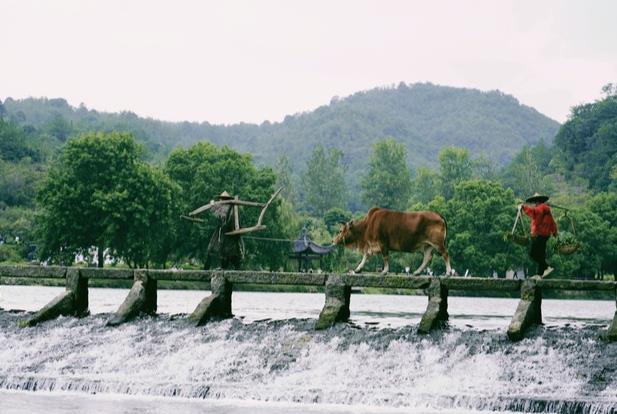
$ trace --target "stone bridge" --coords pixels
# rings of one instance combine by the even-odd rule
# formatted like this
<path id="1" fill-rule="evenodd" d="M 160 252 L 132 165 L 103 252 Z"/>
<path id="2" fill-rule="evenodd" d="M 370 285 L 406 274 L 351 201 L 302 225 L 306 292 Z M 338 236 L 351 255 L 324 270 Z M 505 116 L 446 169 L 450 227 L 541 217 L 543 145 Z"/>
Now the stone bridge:
<path id="1" fill-rule="evenodd" d="M 235 285 L 248 284 L 270 285 L 315 286 L 323 287 L 325 294 L 325 303 L 314 329 L 326 329 L 338 322 L 346 321 L 350 315 L 350 301 L 352 288 L 369 287 L 387 289 L 411 289 L 424 291 L 428 297 L 428 304 L 418 328 L 418 333 L 427 333 L 444 325 L 448 318 L 448 294 L 450 290 L 479 292 L 490 291 L 520 292 L 520 301 L 507 332 L 508 338 L 514 341 L 521 339 L 530 326 L 542 323 L 541 308 L 543 290 L 610 291 L 617 296 L 617 283 L 612 281 L 588 281 L 532 278 L 525 280 L 493 279 L 472 277 L 384 276 L 373 274 L 354 275 L 335 273 L 300 273 L 245 271 L 198 271 L 109 269 L 68 267 L 0 266 L 0 283 L 36 284 L 41 279 L 65 279 L 66 290 L 24 322 L 27 327 L 62 315 L 83 316 L 88 315 L 88 280 L 96 279 L 132 280 L 133 284 L 127 297 L 107 323 L 108 326 L 115 326 L 130 320 L 140 313 L 155 314 L 157 309 L 157 281 L 196 281 L 210 283 L 211 294 L 203 299 L 188 318 L 197 325 L 201 325 L 212 319 L 232 318 L 232 293 Z M 617 310 L 606 333 L 606 339 L 617 342 Z"/>

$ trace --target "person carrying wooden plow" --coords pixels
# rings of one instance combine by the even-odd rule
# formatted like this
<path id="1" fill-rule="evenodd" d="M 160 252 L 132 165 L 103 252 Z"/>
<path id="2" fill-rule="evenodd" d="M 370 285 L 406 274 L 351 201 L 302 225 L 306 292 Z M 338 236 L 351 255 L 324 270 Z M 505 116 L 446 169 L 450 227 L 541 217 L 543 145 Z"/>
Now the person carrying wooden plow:
<path id="1" fill-rule="evenodd" d="M 548 239 L 552 236 L 557 236 L 558 232 L 557 226 L 553 218 L 550 206 L 546 202 L 550 197 L 536 193 L 518 206 L 519 213 L 523 210 L 531 219 L 531 245 L 529 253 L 531 258 L 537 263 L 537 275 L 544 277 L 554 270 L 546 261 L 546 248 Z"/>
<path id="2" fill-rule="evenodd" d="M 219 219 L 219 224 L 210 239 L 207 249 L 206 259 L 204 264 L 205 268 L 210 268 L 215 257 L 218 256 L 220 260 L 220 265 L 222 269 L 238 269 L 244 256 L 244 250 L 242 241 L 239 235 L 227 235 L 227 233 L 234 230 L 234 207 L 230 204 L 215 204 L 210 209 L 211 213 Z M 216 198 L 217 202 L 235 199 L 226 190 Z"/>
<path id="3" fill-rule="evenodd" d="M 204 221 L 193 216 L 208 210 L 219 219 L 219 223 L 209 242 L 204 267 L 209 269 L 217 255 L 220 260 L 220 267 L 223 269 L 239 269 L 244 255 L 244 246 L 241 237 L 244 234 L 265 229 L 267 227 L 261 223 L 267 209 L 274 199 L 281 192 L 282 186 L 274 193 L 266 203 L 262 203 L 240 200 L 237 196 L 233 197 L 226 191 L 217 196 L 216 200 L 212 200 L 207 204 L 196 209 L 183 218 L 193 221 L 200 222 Z M 256 207 L 262 207 L 256 226 L 240 228 L 239 210 L 239 206 Z"/>

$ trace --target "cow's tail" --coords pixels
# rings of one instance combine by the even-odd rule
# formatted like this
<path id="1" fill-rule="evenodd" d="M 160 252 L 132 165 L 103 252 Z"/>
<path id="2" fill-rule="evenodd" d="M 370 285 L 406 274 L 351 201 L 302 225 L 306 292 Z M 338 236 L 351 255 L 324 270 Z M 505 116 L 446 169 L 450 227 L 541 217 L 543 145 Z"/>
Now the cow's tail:
<path id="1" fill-rule="evenodd" d="M 436 213 L 441 217 L 443 221 L 445 226 L 444 235 L 444 246 L 448 247 L 447 246 L 447 230 L 448 226 L 447 221 L 443 215 L 439 213 Z"/>

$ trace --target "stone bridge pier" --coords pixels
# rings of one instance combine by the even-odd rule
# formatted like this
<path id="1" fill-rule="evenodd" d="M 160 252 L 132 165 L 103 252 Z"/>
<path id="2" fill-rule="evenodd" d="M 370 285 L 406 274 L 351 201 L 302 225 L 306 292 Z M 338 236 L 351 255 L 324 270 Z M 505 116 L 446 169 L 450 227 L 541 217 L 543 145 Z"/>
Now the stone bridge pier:
<path id="1" fill-rule="evenodd" d="M 223 273 L 215 273 L 211 278 L 210 284 L 211 286 L 211 295 L 203 299 L 189 317 L 189 320 L 200 326 L 211 320 L 219 320 L 233 317 L 232 310 L 232 300 L 233 286 L 231 282 L 227 280 Z"/>
<path id="2" fill-rule="evenodd" d="M 346 283 L 341 275 L 332 274 L 328 275 L 325 287 L 325 303 L 314 329 L 321 330 L 333 326 L 336 322 L 340 322 L 348 320 L 350 313 L 350 308 L 351 286 Z"/>
<path id="3" fill-rule="evenodd" d="M 141 312 L 152 315 L 156 314 L 157 306 L 157 280 L 155 276 L 150 274 L 147 270 L 136 270 L 134 273 L 134 281 L 127 297 L 112 317 L 107 323 L 107 326 L 117 326 L 134 318 Z"/>
<path id="4" fill-rule="evenodd" d="M 80 270 L 76 268 L 63 269 L 66 280 L 66 290 L 60 294 L 31 317 L 22 323 L 24 326 L 33 326 L 41 322 L 53 319 L 59 316 L 74 316 L 81 317 L 89 315 L 88 304 L 88 278 L 82 277 Z"/>

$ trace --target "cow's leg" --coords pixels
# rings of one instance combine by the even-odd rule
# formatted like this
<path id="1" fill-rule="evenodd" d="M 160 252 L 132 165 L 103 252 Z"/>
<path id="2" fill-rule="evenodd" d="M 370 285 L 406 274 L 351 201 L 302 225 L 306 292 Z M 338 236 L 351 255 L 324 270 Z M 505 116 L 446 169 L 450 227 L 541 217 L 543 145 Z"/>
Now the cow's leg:
<path id="1" fill-rule="evenodd" d="M 414 276 L 420 274 L 428 264 L 430 262 L 432 255 L 433 248 L 431 245 L 427 245 L 424 249 L 424 254 L 423 261 L 419 268 L 413 273 Z"/>
<path id="2" fill-rule="evenodd" d="M 446 276 L 450 276 L 450 275 L 454 276 L 455 272 L 451 267 L 451 266 L 448 253 L 446 248 L 442 243 L 438 248 L 440 254 L 443 258 L 445 262 L 446 268 Z"/>
<path id="3" fill-rule="evenodd" d="M 368 253 L 364 253 L 361 261 L 353 272 L 355 273 L 359 273 L 364 266 L 366 262 L 368 257 Z"/>
<path id="4" fill-rule="evenodd" d="M 383 258 L 384 262 L 384 265 L 381 275 L 386 275 L 389 271 L 389 253 L 386 249 L 386 251 L 382 251 Z"/>

